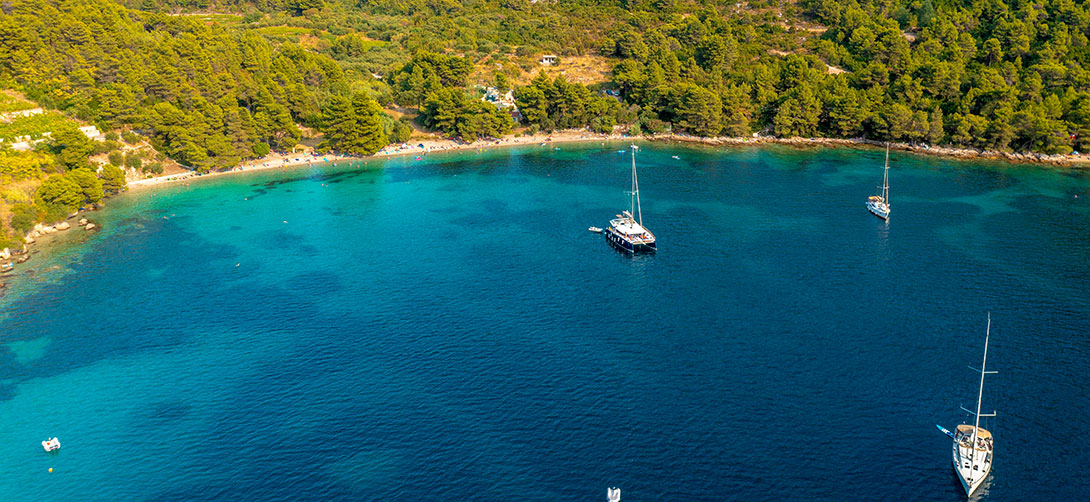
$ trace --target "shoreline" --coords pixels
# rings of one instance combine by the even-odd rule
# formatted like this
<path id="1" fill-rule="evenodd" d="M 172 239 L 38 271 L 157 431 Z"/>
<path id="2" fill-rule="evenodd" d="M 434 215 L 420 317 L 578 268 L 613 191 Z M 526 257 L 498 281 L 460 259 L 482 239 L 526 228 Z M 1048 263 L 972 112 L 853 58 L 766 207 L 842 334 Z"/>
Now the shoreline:
<path id="1" fill-rule="evenodd" d="M 567 130 L 549 134 L 540 134 L 520 136 L 506 136 L 500 139 L 480 140 L 469 143 L 448 139 L 430 139 L 416 140 L 398 145 L 388 145 L 374 154 L 362 157 L 358 156 L 331 154 L 322 155 L 310 153 L 294 155 L 273 155 L 247 162 L 226 171 L 217 171 L 201 174 L 191 172 L 167 175 L 130 181 L 127 185 L 130 191 L 171 183 L 239 173 L 324 164 L 348 160 L 367 160 L 445 152 L 476 150 L 513 146 L 529 146 L 535 144 L 622 140 L 633 139 L 625 135 L 594 133 L 583 130 Z"/>
<path id="2" fill-rule="evenodd" d="M 889 146 L 891 150 L 902 151 L 920 155 L 968 160 L 996 160 L 1012 163 L 1035 164 L 1075 168 L 1090 168 L 1090 155 L 1071 155 L 1004 152 L 971 148 L 935 147 L 924 144 L 897 143 L 891 142 Z M 812 146 L 837 147 L 859 147 L 863 146 L 885 148 L 886 142 L 861 138 L 811 138 L 797 137 L 783 138 L 771 136 L 737 137 L 717 137 L 711 138 L 672 133 L 643 137 L 651 141 L 674 141 L 719 146 L 777 144 L 799 147 Z"/>
<path id="3" fill-rule="evenodd" d="M 357 159 L 357 157 L 330 154 L 322 155 L 309 153 L 293 155 L 271 155 L 244 163 L 224 171 L 214 171 L 206 173 L 186 172 L 127 181 L 128 191 L 134 191 L 164 184 L 246 172 L 270 170 L 302 166 L 311 166 L 316 163 L 322 164 L 340 161 Z"/>
<path id="4" fill-rule="evenodd" d="M 348 160 L 364 160 L 435 153 L 522 146 L 600 141 L 629 141 L 676 142 L 700 144 L 711 146 L 754 146 L 775 144 L 798 147 L 812 146 L 835 147 L 885 147 L 885 142 L 860 138 L 806 138 L 800 137 L 782 138 L 770 136 L 736 137 L 702 137 L 673 133 L 635 137 L 616 133 L 608 134 L 591 132 L 586 130 L 564 130 L 553 133 L 503 137 L 498 139 L 480 140 L 468 143 L 449 139 L 434 139 L 412 140 L 412 144 L 388 145 L 372 155 L 363 157 L 333 154 L 276 154 L 246 162 L 226 171 L 217 171 L 201 174 L 191 172 L 141 179 L 128 182 L 129 191 L 195 179 L 256 171 L 326 164 Z M 1076 168 L 1090 168 L 1090 156 L 1030 154 L 984 150 L 971 148 L 933 147 L 924 144 L 890 143 L 890 149 L 914 154 L 970 160 L 996 160 L 1014 163 L 1037 164 Z"/>

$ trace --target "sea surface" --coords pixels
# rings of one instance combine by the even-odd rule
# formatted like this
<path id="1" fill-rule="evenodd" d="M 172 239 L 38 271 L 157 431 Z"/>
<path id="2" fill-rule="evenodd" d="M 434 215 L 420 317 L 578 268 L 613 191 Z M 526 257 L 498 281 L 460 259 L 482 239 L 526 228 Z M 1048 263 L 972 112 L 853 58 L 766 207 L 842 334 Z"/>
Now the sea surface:
<path id="1" fill-rule="evenodd" d="M 658 236 L 658 254 L 632 257 L 614 250 L 588 226 L 603 226 L 629 204 L 630 160 L 619 142 L 436 154 L 227 176 L 128 193 L 93 215 L 101 232 L 68 231 L 73 243 L 34 256 L 0 296 L 0 501 L 381 500 L 603 501 L 609 486 L 621 487 L 623 501 L 764 500 L 964 500 L 951 466 L 951 441 L 934 428 L 972 420 L 958 406 L 975 406 L 986 323 L 990 312 L 992 327 L 983 408 L 999 415 L 983 422 L 995 435 L 995 466 L 981 501 L 1086 500 L 1090 493 L 1090 378 L 1090 172 L 891 154 L 891 221 L 869 215 L 863 203 L 881 181 L 884 152 L 876 149 L 713 148 L 645 143 L 638 155 L 643 221 Z M 39 442 L 58 435 L 62 450 L 45 454 Z"/>

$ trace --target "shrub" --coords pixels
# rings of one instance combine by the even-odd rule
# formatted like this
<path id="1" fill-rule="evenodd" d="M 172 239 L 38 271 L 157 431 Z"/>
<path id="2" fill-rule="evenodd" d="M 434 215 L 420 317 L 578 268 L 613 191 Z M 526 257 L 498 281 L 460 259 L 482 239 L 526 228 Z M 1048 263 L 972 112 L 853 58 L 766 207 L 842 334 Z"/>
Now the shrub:
<path id="1" fill-rule="evenodd" d="M 11 227 L 22 234 L 26 234 L 34 225 L 37 219 L 38 213 L 37 209 L 32 204 L 16 204 L 11 207 L 12 216 L 11 219 Z"/>
<path id="2" fill-rule="evenodd" d="M 13 189 L 6 189 L 4 190 L 0 190 L 0 199 L 4 200 L 5 202 L 13 204 L 18 203 L 30 203 L 30 198 L 24 191 Z"/>
<path id="3" fill-rule="evenodd" d="M 263 142 L 258 142 L 253 147 L 253 151 L 255 155 L 259 157 L 263 157 L 269 154 L 271 150 L 270 144 Z"/>
<path id="4" fill-rule="evenodd" d="M 114 193 L 122 191 L 126 189 L 126 182 L 124 173 L 119 167 L 108 165 L 101 168 L 98 174 L 102 182 L 103 190 L 107 192 Z"/>
<path id="5" fill-rule="evenodd" d="M 45 209 L 54 206 L 60 207 L 73 212 L 83 202 L 84 196 L 83 192 L 79 184 L 65 176 L 61 175 L 55 175 L 46 179 L 39 187 L 36 193 L 36 199 Z"/>
<path id="6" fill-rule="evenodd" d="M 71 171 L 65 176 L 78 185 L 83 196 L 81 202 L 95 203 L 100 202 L 104 194 L 103 184 L 96 174 L 96 173 L 87 168 L 79 168 Z"/>

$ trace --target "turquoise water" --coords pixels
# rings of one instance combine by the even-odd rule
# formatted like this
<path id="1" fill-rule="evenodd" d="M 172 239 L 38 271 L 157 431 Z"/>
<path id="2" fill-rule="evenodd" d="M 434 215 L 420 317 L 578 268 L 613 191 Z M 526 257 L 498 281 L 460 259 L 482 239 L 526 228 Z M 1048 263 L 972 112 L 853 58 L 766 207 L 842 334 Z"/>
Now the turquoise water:
<path id="1" fill-rule="evenodd" d="M 963 495 L 950 466 L 950 441 L 933 427 L 960 423 L 976 395 L 977 376 L 965 366 L 979 364 L 987 312 L 994 318 L 989 365 L 1001 371 L 986 382 L 984 408 L 1000 414 L 985 424 L 996 436 L 996 464 L 985 490 L 987 500 L 1064 500 L 1085 497 L 1090 456 L 1076 439 L 1090 434 L 1086 421 L 1090 259 L 1090 175 L 1082 172 L 891 154 L 892 220 L 886 224 L 868 213 L 863 204 L 882 176 L 879 150 L 752 148 L 725 150 L 648 143 L 638 158 L 645 222 L 659 237 L 659 253 L 628 258 L 588 231 L 627 206 L 628 160 L 616 143 L 455 153 L 224 177 L 127 194 L 97 215 L 104 230 L 30 262 L 0 301 L 0 500 L 603 500 L 607 486 L 621 486 L 624 500 L 959 500 Z M 56 434 L 64 446 L 54 454 L 43 453 L 39 442 Z"/>

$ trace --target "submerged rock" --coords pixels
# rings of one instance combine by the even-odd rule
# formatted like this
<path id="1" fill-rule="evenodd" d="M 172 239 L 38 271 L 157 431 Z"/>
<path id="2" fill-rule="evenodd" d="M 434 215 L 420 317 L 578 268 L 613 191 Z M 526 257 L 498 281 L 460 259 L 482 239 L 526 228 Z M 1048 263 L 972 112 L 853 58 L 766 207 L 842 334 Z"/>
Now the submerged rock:
<path id="1" fill-rule="evenodd" d="M 85 227 L 84 228 L 89 231 L 94 229 L 97 226 L 93 223 L 87 223 Z"/>

